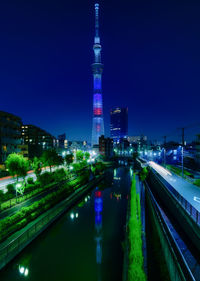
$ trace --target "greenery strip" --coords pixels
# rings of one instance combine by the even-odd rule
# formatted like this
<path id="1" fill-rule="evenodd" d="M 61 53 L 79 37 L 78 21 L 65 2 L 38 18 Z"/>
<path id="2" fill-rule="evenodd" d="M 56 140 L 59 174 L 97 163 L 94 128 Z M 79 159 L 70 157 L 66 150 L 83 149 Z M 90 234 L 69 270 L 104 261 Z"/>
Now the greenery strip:
<path id="1" fill-rule="evenodd" d="M 129 258 L 128 277 L 128 281 L 142 281 L 146 280 L 146 276 L 143 269 L 143 262 L 142 241 L 142 233 L 141 216 L 141 212 L 140 199 L 139 194 L 136 193 L 136 182 L 135 175 L 134 173 L 133 177 L 131 189 L 130 204 L 130 217 L 128 227 L 129 233 L 128 237 L 129 241 Z"/>

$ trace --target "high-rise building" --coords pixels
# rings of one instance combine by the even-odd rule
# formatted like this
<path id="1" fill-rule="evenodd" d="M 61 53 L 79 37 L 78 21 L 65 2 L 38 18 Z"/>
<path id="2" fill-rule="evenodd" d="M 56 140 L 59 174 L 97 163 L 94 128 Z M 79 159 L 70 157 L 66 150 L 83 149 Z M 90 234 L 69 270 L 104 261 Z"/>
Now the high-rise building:
<path id="1" fill-rule="evenodd" d="M 127 106 L 126 108 L 114 107 L 116 108 L 111 109 L 110 114 L 110 135 L 112 139 L 113 137 L 114 142 L 118 142 L 123 139 L 126 138 L 127 138 L 128 132 L 128 110 Z"/>
<path id="2" fill-rule="evenodd" d="M 68 147 L 65 147 L 66 141 L 65 143 L 66 139 L 66 134 L 64 133 L 60 135 L 58 135 L 58 144 L 59 148 L 62 148 L 63 149 Z"/>
<path id="3" fill-rule="evenodd" d="M 94 51 L 94 61 L 96 61 L 92 64 L 93 80 L 93 90 L 94 88 L 93 95 L 93 115 L 92 136 L 92 146 L 97 145 L 99 141 L 99 137 L 104 134 L 104 126 L 103 111 L 102 90 L 102 85 L 101 80 L 103 69 L 103 65 L 101 62 L 101 49 L 99 31 L 99 4 L 95 4 L 95 33 L 93 49 Z"/>
<path id="4" fill-rule="evenodd" d="M 2 163 L 6 160 L 7 156 L 11 153 L 16 153 L 20 152 L 20 150 L 18 146 L 21 144 L 21 127 L 22 123 L 21 118 L 18 117 L 12 114 L 6 112 L 0 111 L 0 163 Z"/>

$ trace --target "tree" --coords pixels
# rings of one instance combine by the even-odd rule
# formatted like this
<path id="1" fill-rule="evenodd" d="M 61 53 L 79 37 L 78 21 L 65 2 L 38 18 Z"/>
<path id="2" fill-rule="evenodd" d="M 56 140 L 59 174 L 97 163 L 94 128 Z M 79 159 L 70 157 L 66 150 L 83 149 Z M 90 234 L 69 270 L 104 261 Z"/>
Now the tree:
<path id="1" fill-rule="evenodd" d="M 32 166 L 35 174 L 37 178 L 38 179 L 41 173 L 42 169 L 42 164 L 40 159 L 36 157 L 35 156 L 32 162 Z"/>
<path id="2" fill-rule="evenodd" d="M 139 154 L 138 152 L 133 152 L 133 155 L 132 156 L 134 161 L 138 158 Z"/>
<path id="3" fill-rule="evenodd" d="M 3 202 L 4 198 L 4 193 L 1 189 L 0 191 L 0 203 Z"/>
<path id="4" fill-rule="evenodd" d="M 144 169 L 143 167 L 139 174 L 140 179 L 141 181 L 145 181 L 146 178 L 148 174 L 148 170 L 145 166 Z"/>
<path id="5" fill-rule="evenodd" d="M 72 155 L 74 154 L 67 154 L 65 157 L 65 161 L 67 166 L 69 167 L 69 165 L 73 163 L 74 156 Z"/>
<path id="6" fill-rule="evenodd" d="M 76 158 L 78 162 L 82 161 L 84 156 L 84 153 L 80 150 L 79 149 L 76 153 Z"/>
<path id="7" fill-rule="evenodd" d="M 56 151 L 54 150 L 56 149 L 52 149 L 44 151 L 41 158 L 44 165 L 46 165 L 50 167 L 50 173 L 52 169 L 52 166 L 57 165 L 58 165 L 58 155 Z"/>
<path id="8" fill-rule="evenodd" d="M 85 160 L 88 160 L 90 157 L 90 153 L 89 152 L 85 152 L 85 156 L 84 154 L 85 158 Z"/>
<path id="9" fill-rule="evenodd" d="M 57 156 L 55 158 L 55 165 L 58 166 L 63 165 L 64 164 L 64 160 L 63 157 L 57 154 Z"/>
<path id="10" fill-rule="evenodd" d="M 9 155 L 5 163 L 10 175 L 14 177 L 16 174 L 17 178 L 17 182 L 18 181 L 18 177 L 23 177 L 25 180 L 25 175 L 26 177 L 27 173 L 29 166 L 29 162 L 21 155 L 15 154 L 17 153 L 13 153 Z"/>

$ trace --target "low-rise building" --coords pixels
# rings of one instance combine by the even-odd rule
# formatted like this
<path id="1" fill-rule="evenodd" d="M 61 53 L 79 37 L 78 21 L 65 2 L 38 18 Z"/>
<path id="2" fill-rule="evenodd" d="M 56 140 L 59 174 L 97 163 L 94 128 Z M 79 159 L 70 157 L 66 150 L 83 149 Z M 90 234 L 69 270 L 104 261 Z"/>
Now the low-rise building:
<path id="1" fill-rule="evenodd" d="M 102 135 L 99 139 L 99 153 L 107 158 L 109 158 L 113 157 L 113 139 L 109 138 L 106 138 Z"/>
<path id="2" fill-rule="evenodd" d="M 22 123 L 21 118 L 10 113 L 0 111 L 0 163 L 4 163 L 10 153 L 16 153 L 20 152 L 19 146 L 21 143 L 21 129 Z"/>

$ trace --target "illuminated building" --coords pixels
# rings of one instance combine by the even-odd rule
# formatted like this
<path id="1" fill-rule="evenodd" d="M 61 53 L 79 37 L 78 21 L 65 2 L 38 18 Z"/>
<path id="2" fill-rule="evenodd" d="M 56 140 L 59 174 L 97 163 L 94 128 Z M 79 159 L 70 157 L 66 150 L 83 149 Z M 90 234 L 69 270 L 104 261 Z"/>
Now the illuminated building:
<path id="1" fill-rule="evenodd" d="M 111 109 L 110 114 L 110 135 L 112 139 L 113 137 L 114 142 L 119 142 L 124 139 L 127 138 L 128 132 L 128 110 L 127 106 L 126 108 L 114 107 L 116 108 Z"/>
<path id="2" fill-rule="evenodd" d="M 99 137 L 104 134 L 104 126 L 103 111 L 102 90 L 101 80 L 103 69 L 103 65 L 101 62 L 101 49 L 99 33 L 99 4 L 95 4 L 95 33 L 93 49 L 94 51 L 94 57 L 95 61 L 92 65 L 93 79 L 93 90 L 94 88 L 93 97 L 93 115 L 92 136 L 92 146 L 97 145 L 99 141 Z"/>
<path id="3" fill-rule="evenodd" d="M 128 141 L 131 143 L 139 143 L 145 141 L 143 142 L 147 142 L 147 136 L 140 135 L 142 136 L 130 136 L 128 137 Z"/>
<path id="4" fill-rule="evenodd" d="M 81 141 L 77 140 L 73 141 L 67 140 L 67 148 L 71 150 L 71 151 L 76 150 L 86 150 L 88 149 L 88 145 L 87 141 Z"/>
<path id="5" fill-rule="evenodd" d="M 22 123 L 21 118 L 18 117 L 12 114 L 6 112 L 0 111 L 0 163 L 2 163 L 6 160 L 7 156 L 11 153 L 16 153 L 20 152 L 20 150 L 18 146 L 21 144 L 21 127 Z"/>

